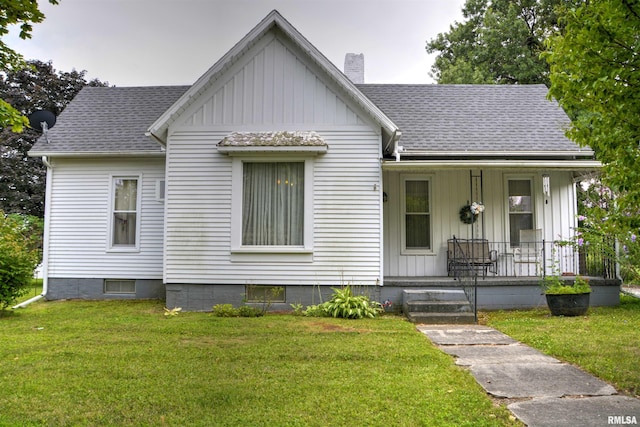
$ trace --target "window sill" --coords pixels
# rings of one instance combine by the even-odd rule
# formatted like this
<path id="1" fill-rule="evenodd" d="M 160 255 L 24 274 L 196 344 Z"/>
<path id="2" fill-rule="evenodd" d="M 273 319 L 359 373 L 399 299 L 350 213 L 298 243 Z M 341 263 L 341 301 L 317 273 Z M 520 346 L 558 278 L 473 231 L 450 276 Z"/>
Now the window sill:
<path id="1" fill-rule="evenodd" d="M 231 262 L 255 262 L 260 263 L 283 262 L 293 262 L 308 263 L 313 261 L 313 250 L 309 248 L 299 247 L 269 246 L 253 247 L 244 247 L 236 248 L 231 250 Z"/>
<path id="2" fill-rule="evenodd" d="M 107 253 L 139 253 L 141 248 L 137 247 L 130 247 L 122 246 L 124 247 L 119 247 L 115 246 L 117 247 L 112 247 L 107 249 Z"/>
<path id="3" fill-rule="evenodd" d="M 401 255 L 410 256 L 434 256 L 438 254 L 432 250 L 428 249 L 423 250 L 415 249 L 404 249 L 402 250 L 401 251 Z"/>

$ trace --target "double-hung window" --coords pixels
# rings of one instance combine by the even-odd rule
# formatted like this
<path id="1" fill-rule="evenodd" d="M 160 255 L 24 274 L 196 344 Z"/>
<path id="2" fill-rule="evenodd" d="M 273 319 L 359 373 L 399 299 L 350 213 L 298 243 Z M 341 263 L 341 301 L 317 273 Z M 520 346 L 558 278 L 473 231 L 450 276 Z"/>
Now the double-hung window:
<path id="1" fill-rule="evenodd" d="M 123 249 L 125 250 L 137 249 L 139 244 L 139 188 L 140 176 L 112 176 L 111 211 L 110 218 L 111 224 L 110 249 Z"/>
<path id="2" fill-rule="evenodd" d="M 517 178 L 519 179 L 508 179 L 508 202 L 509 222 L 510 242 L 512 247 L 516 247 L 520 246 L 520 230 L 526 230 L 533 229 L 533 210 L 532 183 L 531 179 Z"/>
<path id="3" fill-rule="evenodd" d="M 431 230 L 432 224 L 431 216 L 430 181 L 429 179 L 418 177 L 405 177 L 403 180 L 403 192 L 404 198 L 402 208 L 403 222 L 404 226 L 403 235 L 404 250 L 409 253 L 416 252 L 430 252 L 432 248 L 431 238 L 432 234 Z"/>
<path id="4" fill-rule="evenodd" d="M 243 162 L 242 237 L 242 246 L 304 246 L 305 173 L 304 160 L 293 162 Z"/>

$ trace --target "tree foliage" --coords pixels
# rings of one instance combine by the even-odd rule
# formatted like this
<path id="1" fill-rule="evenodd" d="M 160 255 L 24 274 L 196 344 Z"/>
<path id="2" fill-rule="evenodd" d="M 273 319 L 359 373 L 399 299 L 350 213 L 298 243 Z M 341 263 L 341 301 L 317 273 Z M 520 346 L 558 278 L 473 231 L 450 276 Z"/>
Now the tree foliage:
<path id="1" fill-rule="evenodd" d="M 25 293 L 27 287 L 31 282 L 38 259 L 38 250 L 33 247 L 33 242 L 27 234 L 24 222 L 19 218 L 8 216 L 0 210 L 0 310 L 4 310 L 14 303 L 16 299 Z"/>
<path id="2" fill-rule="evenodd" d="M 613 196 L 613 201 L 592 203 L 591 222 L 604 235 L 616 236 L 623 241 L 629 241 L 633 235 L 634 244 L 640 225 L 640 2 L 632 0 L 603 0 L 599 1 L 585 1 L 577 7 L 564 9 L 563 17 L 564 31 L 550 38 L 545 56 L 550 65 L 551 73 L 550 93 L 573 117 L 567 136 L 582 146 L 590 146 L 595 152 L 596 158 L 603 163 L 602 183 Z"/>
<path id="3" fill-rule="evenodd" d="M 440 83 L 487 84 L 485 83 L 520 84 L 548 83 L 549 68 L 547 64 L 540 56 L 545 47 L 544 40 L 558 28 L 558 17 L 555 12 L 555 8 L 558 4 L 572 2 L 567 0 L 467 0 L 463 8 L 464 22 L 455 22 L 446 33 L 441 33 L 434 39 L 427 42 L 426 50 L 430 53 L 439 52 L 432 69 L 431 75 Z"/>
<path id="4" fill-rule="evenodd" d="M 43 22 L 45 15 L 39 10 L 37 0 L 0 0 L 0 70 L 9 72 L 24 68 L 26 64 L 22 56 L 9 47 L 1 38 L 8 34 L 10 26 L 17 25 L 20 29 L 19 37 L 22 39 L 27 39 L 31 37 L 31 33 L 33 28 L 32 24 Z M 0 101 L 0 127 L 7 128 L 12 128 L 14 132 L 21 132 L 28 124 L 27 118 L 20 114 L 16 108 L 8 101 L 3 97 Z M 58 4 L 58 0 L 48 0 L 52 4 Z"/>
<path id="5" fill-rule="evenodd" d="M 15 133 L 11 127 L 0 128 L 0 209 L 8 213 L 28 214 L 40 217 L 44 216 L 45 169 L 40 159 L 30 157 L 26 154 L 40 136 L 38 132 L 28 127 L 23 133 Z M 101 86 L 107 85 L 97 80 L 85 81 L 85 71 L 57 72 L 50 62 L 29 61 L 26 67 L 6 72 L 4 76 L 0 75 L 0 97 L 9 100 L 20 114 L 27 114 L 40 109 L 48 110 L 58 115 L 84 85 Z"/>

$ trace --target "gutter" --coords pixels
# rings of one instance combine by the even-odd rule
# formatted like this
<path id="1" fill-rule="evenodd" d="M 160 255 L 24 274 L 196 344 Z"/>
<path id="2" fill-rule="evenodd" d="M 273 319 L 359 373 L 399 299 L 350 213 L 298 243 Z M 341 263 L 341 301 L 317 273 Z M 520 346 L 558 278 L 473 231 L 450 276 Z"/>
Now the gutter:
<path id="1" fill-rule="evenodd" d="M 396 156 L 396 161 L 390 160 L 383 160 L 382 166 L 383 170 L 411 170 L 429 168 L 452 169 L 458 168 L 462 169 L 475 168 L 539 168 L 573 170 L 596 170 L 601 169 L 602 165 L 599 161 L 591 160 L 527 160 L 523 159 L 501 160 L 493 159 L 471 160 L 406 160 L 399 162 Z"/>
<path id="2" fill-rule="evenodd" d="M 45 195 L 45 219 L 43 241 L 43 258 L 42 262 L 43 288 L 41 294 L 27 300 L 12 307 L 12 309 L 24 308 L 28 305 L 45 297 L 48 290 L 48 275 L 49 241 L 50 219 L 50 204 L 52 189 L 52 176 L 53 167 L 46 156 L 42 156 L 42 162 L 47 168 Z"/>
<path id="3" fill-rule="evenodd" d="M 47 157 L 54 156 L 60 158 L 90 158 L 121 157 L 165 157 L 166 152 L 162 150 L 160 151 L 138 151 L 116 152 L 55 152 L 31 151 L 27 154 L 32 157 Z"/>

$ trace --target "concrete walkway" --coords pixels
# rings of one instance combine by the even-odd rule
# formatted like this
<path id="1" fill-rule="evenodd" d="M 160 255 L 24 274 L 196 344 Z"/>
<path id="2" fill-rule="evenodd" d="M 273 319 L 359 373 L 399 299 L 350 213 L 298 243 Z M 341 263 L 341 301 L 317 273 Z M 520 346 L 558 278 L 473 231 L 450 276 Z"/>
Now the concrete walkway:
<path id="1" fill-rule="evenodd" d="M 456 364 L 467 367 L 481 386 L 490 394 L 499 398 L 518 399 L 507 406 L 516 417 L 530 427 L 549 426 L 581 426 L 640 425 L 640 400 L 619 395 L 611 385 L 571 365 L 559 361 L 519 342 L 492 328 L 476 325 L 417 325 L 418 329 L 443 351 L 456 357 Z"/>

